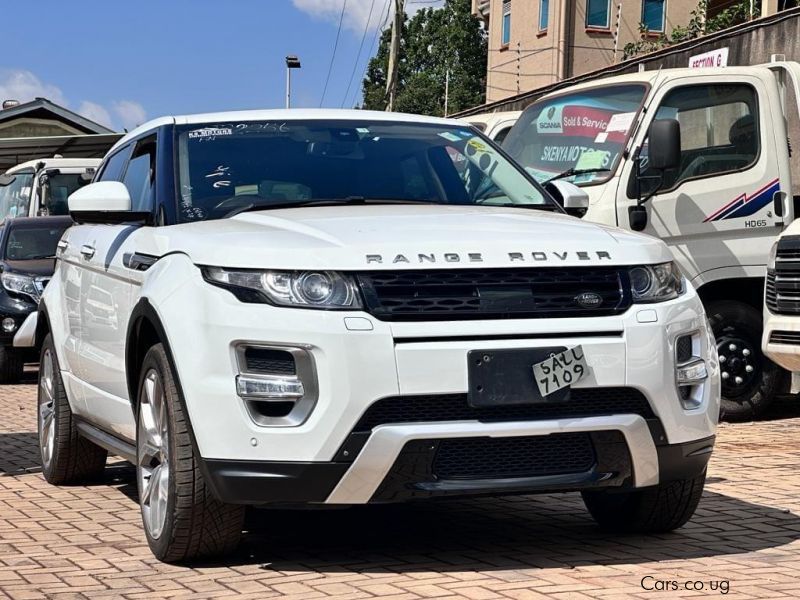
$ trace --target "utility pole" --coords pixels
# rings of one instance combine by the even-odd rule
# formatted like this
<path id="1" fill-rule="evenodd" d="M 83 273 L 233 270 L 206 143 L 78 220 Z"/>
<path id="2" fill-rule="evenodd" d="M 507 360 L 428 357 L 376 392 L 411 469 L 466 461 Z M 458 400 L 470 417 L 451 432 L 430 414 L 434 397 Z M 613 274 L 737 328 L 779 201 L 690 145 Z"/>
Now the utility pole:
<path id="1" fill-rule="evenodd" d="M 444 106 L 444 117 L 448 117 L 449 99 L 449 87 L 450 73 L 450 69 L 448 66 L 446 73 L 445 85 Z"/>
<path id="2" fill-rule="evenodd" d="M 388 100 L 386 111 L 390 111 L 394 110 L 397 82 L 399 58 L 401 31 L 404 13 L 404 0 L 395 0 L 395 10 L 394 19 L 392 25 L 392 33 L 388 69 L 387 85 L 386 92 Z"/>

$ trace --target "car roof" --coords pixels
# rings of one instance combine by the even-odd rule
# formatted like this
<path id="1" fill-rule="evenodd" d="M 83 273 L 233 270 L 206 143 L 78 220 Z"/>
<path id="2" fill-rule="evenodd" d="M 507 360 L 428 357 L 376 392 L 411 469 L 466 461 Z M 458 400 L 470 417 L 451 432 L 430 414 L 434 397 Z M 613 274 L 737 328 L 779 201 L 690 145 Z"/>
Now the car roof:
<path id="1" fill-rule="evenodd" d="M 35 228 L 48 225 L 59 226 L 63 225 L 69 227 L 73 222 L 70 216 L 41 216 L 39 217 L 20 217 L 8 218 L 0 222 L 0 226 L 4 226 L 15 229 L 28 228 Z"/>
<path id="2" fill-rule="evenodd" d="M 45 168 L 63 168 L 86 167 L 91 167 L 96 168 L 100 164 L 102 159 L 94 158 L 43 158 L 27 161 L 10 168 L 6 171 L 6 174 L 13 174 L 26 169 L 36 169 L 37 165 L 44 163 Z"/>
<path id="3" fill-rule="evenodd" d="M 114 145 L 108 152 L 111 153 L 131 140 L 166 125 L 185 125 L 209 123 L 261 121 L 334 120 L 351 120 L 355 122 L 371 121 L 400 122 L 430 124 L 439 124 L 445 126 L 464 126 L 464 122 L 458 120 L 404 113 L 347 109 L 266 109 L 258 110 L 233 111 L 161 117 L 147 122 L 131 131 Z"/>

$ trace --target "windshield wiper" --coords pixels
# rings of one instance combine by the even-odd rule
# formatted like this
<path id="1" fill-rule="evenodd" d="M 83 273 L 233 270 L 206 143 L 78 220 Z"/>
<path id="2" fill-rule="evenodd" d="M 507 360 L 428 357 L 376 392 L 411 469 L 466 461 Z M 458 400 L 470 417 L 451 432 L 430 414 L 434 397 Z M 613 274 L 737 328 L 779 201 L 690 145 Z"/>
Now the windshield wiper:
<path id="1" fill-rule="evenodd" d="M 370 198 L 362 196 L 350 196 L 340 199 L 317 199 L 283 202 L 252 203 L 235 209 L 226 214 L 223 218 L 229 218 L 245 212 L 253 211 L 315 206 L 356 205 L 362 205 L 371 204 L 375 205 L 386 204 L 435 204 L 440 205 L 445 203 L 439 201 L 408 199 L 382 198 Z"/>
<path id="2" fill-rule="evenodd" d="M 603 172 L 610 172 L 610 169 L 602 168 L 580 169 L 571 168 L 555 176 L 548 179 L 541 184 L 544 185 L 556 180 L 568 177 L 585 174 Z"/>

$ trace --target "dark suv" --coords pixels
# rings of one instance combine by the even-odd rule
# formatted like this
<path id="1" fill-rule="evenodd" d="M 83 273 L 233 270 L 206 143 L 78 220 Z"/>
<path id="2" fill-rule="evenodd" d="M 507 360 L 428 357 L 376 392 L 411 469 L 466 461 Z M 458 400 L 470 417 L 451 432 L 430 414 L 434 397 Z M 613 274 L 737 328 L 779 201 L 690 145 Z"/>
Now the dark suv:
<path id="1" fill-rule="evenodd" d="M 70 217 L 23 217 L 4 220 L 0 226 L 0 383 L 16 383 L 22 375 L 24 363 L 36 361 L 38 357 L 38 348 L 13 348 L 14 337 L 27 317 L 37 310 L 40 297 L 45 285 L 53 275 L 57 245 L 64 232 L 72 223 Z"/>

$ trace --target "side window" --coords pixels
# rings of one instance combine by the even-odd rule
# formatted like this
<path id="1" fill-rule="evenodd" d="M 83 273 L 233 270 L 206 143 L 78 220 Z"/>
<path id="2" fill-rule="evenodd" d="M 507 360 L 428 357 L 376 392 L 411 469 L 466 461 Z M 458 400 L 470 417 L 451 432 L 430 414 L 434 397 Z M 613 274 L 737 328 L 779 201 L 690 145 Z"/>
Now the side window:
<path id="1" fill-rule="evenodd" d="M 155 184 L 156 138 L 152 136 L 141 140 L 137 143 L 125 172 L 123 182 L 128 189 L 131 199 L 132 210 L 136 212 L 151 212 L 154 206 Z"/>
<path id="2" fill-rule="evenodd" d="M 97 179 L 99 181 L 121 181 L 125 165 L 132 149 L 131 144 L 118 151 L 106 160 Z"/>
<path id="3" fill-rule="evenodd" d="M 510 126 L 504 128 L 497 132 L 494 136 L 494 140 L 497 145 L 502 145 L 510 130 L 512 130 Z"/>
<path id="4" fill-rule="evenodd" d="M 658 109 L 654 119 L 677 119 L 680 125 L 681 137 L 681 158 L 679 168 L 664 174 L 665 179 L 662 189 L 667 190 L 675 188 L 686 180 L 709 177 L 743 170 L 755 164 L 760 152 L 760 141 L 758 133 L 758 113 L 755 89 L 745 84 L 722 84 L 716 85 L 687 86 L 673 90 L 664 99 Z M 646 162 L 647 143 L 641 153 Z"/>

